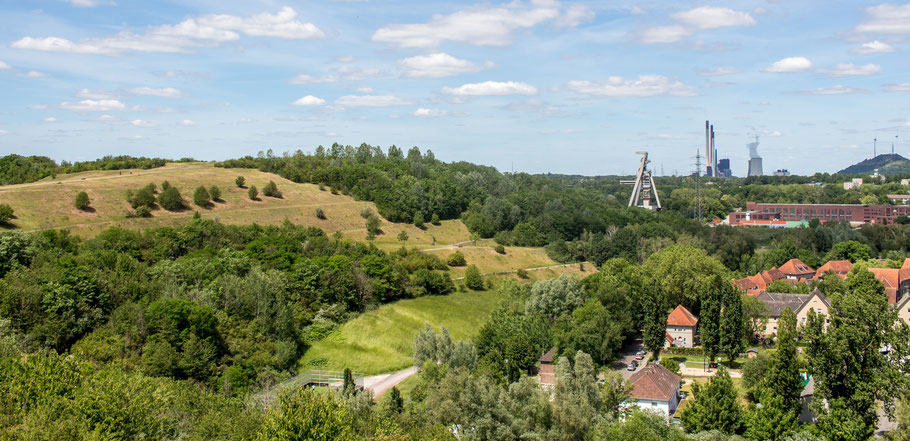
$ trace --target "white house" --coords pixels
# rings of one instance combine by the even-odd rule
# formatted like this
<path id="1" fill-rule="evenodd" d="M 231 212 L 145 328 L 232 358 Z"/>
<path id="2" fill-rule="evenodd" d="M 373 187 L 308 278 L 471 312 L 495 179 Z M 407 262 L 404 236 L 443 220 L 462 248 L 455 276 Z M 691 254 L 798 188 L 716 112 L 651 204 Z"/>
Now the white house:
<path id="1" fill-rule="evenodd" d="M 679 404 L 681 378 L 657 363 L 651 363 L 631 376 L 629 381 L 633 386 L 630 396 L 623 404 L 624 407 L 637 406 L 641 409 L 655 412 L 668 419 L 675 413 Z"/>

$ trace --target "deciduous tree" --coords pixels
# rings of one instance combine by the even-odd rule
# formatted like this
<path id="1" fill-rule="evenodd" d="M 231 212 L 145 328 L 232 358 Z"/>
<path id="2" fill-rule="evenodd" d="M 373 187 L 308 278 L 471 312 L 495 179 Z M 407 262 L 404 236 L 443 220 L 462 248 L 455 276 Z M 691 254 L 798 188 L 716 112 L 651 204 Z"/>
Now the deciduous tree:
<path id="1" fill-rule="evenodd" d="M 81 190 L 76 196 L 74 201 L 74 205 L 77 209 L 81 210 L 85 210 L 89 208 L 90 202 L 89 197 L 87 193 Z"/>

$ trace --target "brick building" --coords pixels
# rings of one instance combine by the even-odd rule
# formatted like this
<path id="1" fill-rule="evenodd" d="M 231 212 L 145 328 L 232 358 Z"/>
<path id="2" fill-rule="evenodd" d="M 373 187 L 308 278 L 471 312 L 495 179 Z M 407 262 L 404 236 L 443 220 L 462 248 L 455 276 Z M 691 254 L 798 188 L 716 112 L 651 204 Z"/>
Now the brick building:
<path id="1" fill-rule="evenodd" d="M 747 225 L 751 219 L 783 222 L 806 221 L 816 218 L 823 222 L 844 221 L 856 224 L 870 223 L 885 224 L 892 224 L 895 218 L 902 215 L 910 217 L 910 205 L 873 205 L 851 204 L 774 204 L 747 202 L 746 210 L 742 212 L 731 213 L 729 217 L 730 226 Z"/>

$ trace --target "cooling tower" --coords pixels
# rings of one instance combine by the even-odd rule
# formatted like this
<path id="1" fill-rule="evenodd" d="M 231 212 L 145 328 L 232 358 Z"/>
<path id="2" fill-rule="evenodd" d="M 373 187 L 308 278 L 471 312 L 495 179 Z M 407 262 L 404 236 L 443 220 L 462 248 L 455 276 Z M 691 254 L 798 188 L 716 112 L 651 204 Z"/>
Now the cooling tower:
<path id="1" fill-rule="evenodd" d="M 762 158 L 758 157 L 749 159 L 748 164 L 748 170 L 747 177 L 756 176 L 763 176 L 762 167 Z"/>

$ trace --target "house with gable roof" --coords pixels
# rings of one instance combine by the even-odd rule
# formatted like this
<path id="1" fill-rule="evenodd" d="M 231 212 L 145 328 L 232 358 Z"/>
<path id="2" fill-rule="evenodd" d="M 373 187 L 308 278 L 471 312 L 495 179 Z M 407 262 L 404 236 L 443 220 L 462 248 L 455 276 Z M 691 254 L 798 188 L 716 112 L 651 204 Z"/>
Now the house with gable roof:
<path id="1" fill-rule="evenodd" d="M 829 315 L 830 302 L 821 291 L 817 289 L 808 294 L 771 293 L 764 291 L 755 298 L 762 302 L 769 317 L 764 333 L 764 335 L 768 336 L 777 334 L 778 326 L 778 321 L 783 310 L 789 308 L 796 314 L 797 322 L 797 326 L 806 326 L 808 315 L 810 310 L 814 311 L 818 314 Z"/>
<path id="2" fill-rule="evenodd" d="M 669 315 L 667 319 L 665 339 L 667 340 L 666 347 L 694 347 L 697 336 L 697 330 L 698 318 L 682 305 L 678 305 Z"/>
<path id="3" fill-rule="evenodd" d="M 788 280 L 802 281 L 806 281 L 812 278 L 816 275 L 816 271 L 797 258 L 793 258 L 780 266 L 779 270 L 785 275 Z"/>
<path id="4" fill-rule="evenodd" d="M 643 410 L 651 411 L 668 418 L 676 412 L 680 402 L 680 392 L 681 377 L 673 373 L 658 363 L 651 363 L 632 375 L 629 380 L 633 387 L 628 399 L 622 404 L 623 407 L 636 406 Z"/>
<path id="5" fill-rule="evenodd" d="M 819 280 L 829 271 L 834 271 L 836 275 L 843 279 L 845 279 L 847 275 L 852 269 L 852 263 L 847 260 L 832 260 L 821 266 L 816 272 L 814 280 Z"/>

